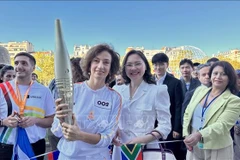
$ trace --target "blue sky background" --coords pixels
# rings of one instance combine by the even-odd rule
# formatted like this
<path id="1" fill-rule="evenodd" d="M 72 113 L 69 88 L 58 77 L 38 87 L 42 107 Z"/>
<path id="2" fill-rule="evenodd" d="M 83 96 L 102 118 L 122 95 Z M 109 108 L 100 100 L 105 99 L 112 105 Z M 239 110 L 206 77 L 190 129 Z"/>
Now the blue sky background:
<path id="1" fill-rule="evenodd" d="M 192 45 L 201 49 L 209 55 L 222 51 L 226 51 L 230 49 L 240 48 L 240 22 L 239 18 L 240 12 L 240 2 L 222 2 L 224 1 L 210 2 L 204 1 L 200 2 L 188 1 L 183 2 L 179 1 L 161 2 L 163 1 L 130 1 L 132 2 L 122 1 L 113 2 L 107 1 L 93 1 L 89 2 L 77 1 L 69 2 L 55 1 L 49 2 L 45 1 L 39 2 L 28 1 L 24 2 L 10 2 L 4 1 L 0 3 L 0 42 L 17 41 L 27 40 L 33 43 L 36 51 L 41 50 L 54 50 L 54 22 L 58 17 L 62 22 L 64 38 L 70 54 L 73 53 L 73 45 L 87 44 L 92 45 L 105 42 L 113 45 L 120 54 L 124 54 L 126 47 L 131 46 L 143 46 L 147 49 L 159 49 L 165 46 L 171 46 Z"/>

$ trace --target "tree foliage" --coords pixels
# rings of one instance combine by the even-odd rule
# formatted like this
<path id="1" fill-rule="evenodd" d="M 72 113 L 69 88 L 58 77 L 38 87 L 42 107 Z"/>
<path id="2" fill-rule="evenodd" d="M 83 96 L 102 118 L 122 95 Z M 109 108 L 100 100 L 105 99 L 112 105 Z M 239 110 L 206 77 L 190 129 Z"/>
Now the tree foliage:
<path id="1" fill-rule="evenodd" d="M 34 72 L 38 75 L 38 81 L 43 84 L 47 86 L 54 77 L 54 56 L 51 54 L 47 54 L 40 52 L 35 52 L 33 56 L 35 57 L 36 61 L 36 68 Z"/>

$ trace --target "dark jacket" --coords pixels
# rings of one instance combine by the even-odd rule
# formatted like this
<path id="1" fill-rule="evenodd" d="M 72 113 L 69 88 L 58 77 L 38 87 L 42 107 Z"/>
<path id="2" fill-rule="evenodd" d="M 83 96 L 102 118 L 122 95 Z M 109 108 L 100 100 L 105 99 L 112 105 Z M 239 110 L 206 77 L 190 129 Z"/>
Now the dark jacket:
<path id="1" fill-rule="evenodd" d="M 175 131 L 181 134 L 182 130 L 181 121 L 181 111 L 183 100 L 183 93 L 181 85 L 181 81 L 175 78 L 168 74 L 167 74 L 164 81 L 163 80 L 163 84 L 167 85 L 168 89 L 168 91 L 170 98 L 170 103 L 171 103 L 170 107 L 170 111 L 172 118 L 171 116 L 172 131 Z"/>
<path id="2" fill-rule="evenodd" d="M 199 85 L 200 86 L 201 85 L 200 81 L 196 79 L 192 78 L 191 77 L 189 90 L 187 90 L 185 81 L 183 80 L 185 79 L 180 79 L 182 83 L 183 93 L 183 94 L 185 98 L 186 92 L 196 89 Z"/>

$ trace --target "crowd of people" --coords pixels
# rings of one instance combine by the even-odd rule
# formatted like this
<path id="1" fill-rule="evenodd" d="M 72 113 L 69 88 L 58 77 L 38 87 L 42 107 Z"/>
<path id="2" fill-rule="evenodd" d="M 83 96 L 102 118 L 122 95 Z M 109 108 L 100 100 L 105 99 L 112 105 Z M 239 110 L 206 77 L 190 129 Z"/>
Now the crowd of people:
<path id="1" fill-rule="evenodd" d="M 38 75 L 34 73 L 36 61 L 31 54 L 23 52 L 17 54 L 14 58 L 14 66 L 0 61 L 1 66 L 0 73 L 0 159 L 11 160 L 15 155 L 15 148 L 19 129 L 23 128 L 30 143 L 35 156 L 46 153 L 46 144 L 45 139 L 47 135 L 52 150 L 59 150 L 59 160 L 121 160 L 121 146 L 125 144 L 143 144 L 150 148 L 159 148 L 158 141 L 172 141 L 172 143 L 167 143 L 163 146 L 172 151 L 177 160 L 240 160 L 240 74 L 240 70 L 235 70 L 228 61 L 220 61 L 216 58 L 211 58 L 205 64 L 194 63 L 189 59 L 183 59 L 178 63 L 181 74 L 180 80 L 168 72 L 169 62 L 168 56 L 163 53 L 157 53 L 152 58 L 154 74 L 151 73 L 150 66 L 145 56 L 141 51 L 131 50 L 125 56 L 121 67 L 119 62 L 120 55 L 107 44 L 100 44 L 91 48 L 84 58 L 71 58 L 71 66 L 73 75 L 72 79 L 74 84 L 73 95 L 73 110 L 68 110 L 68 104 L 62 104 L 54 78 L 48 87 L 44 86 L 38 82 Z M 69 112 L 73 113 L 71 124 L 66 123 L 65 119 Z M 113 152 L 110 156 L 109 147 L 113 143 Z M 37 160 L 44 160 L 41 155 Z"/>

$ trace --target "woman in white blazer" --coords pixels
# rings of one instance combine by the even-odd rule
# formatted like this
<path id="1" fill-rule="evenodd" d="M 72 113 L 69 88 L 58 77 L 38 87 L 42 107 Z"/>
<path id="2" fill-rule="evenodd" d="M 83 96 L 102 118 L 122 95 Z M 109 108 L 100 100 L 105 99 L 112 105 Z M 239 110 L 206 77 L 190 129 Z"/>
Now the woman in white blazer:
<path id="1" fill-rule="evenodd" d="M 150 67 L 146 58 L 141 51 L 131 50 L 133 51 L 128 52 L 123 61 L 123 66 L 122 75 L 126 82 L 125 85 L 114 88 L 119 92 L 122 97 L 123 104 L 122 112 L 119 123 L 119 128 L 116 136 L 114 140 L 113 140 L 115 144 L 113 154 L 113 159 L 116 160 L 121 159 L 120 146 L 123 144 L 130 144 L 141 143 L 145 144 L 156 140 L 155 136 L 156 137 L 166 139 L 171 130 L 171 123 L 170 119 L 171 117 L 169 108 L 170 106 L 170 102 L 168 93 L 166 85 L 157 85 L 152 76 L 150 72 Z M 155 129 L 154 126 L 156 120 L 158 121 L 158 125 Z M 150 146 L 153 147 L 158 146 L 157 144 Z"/>

